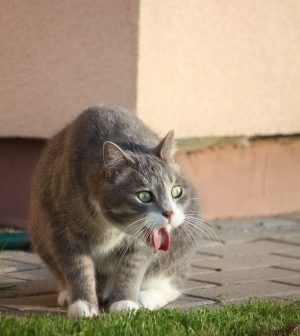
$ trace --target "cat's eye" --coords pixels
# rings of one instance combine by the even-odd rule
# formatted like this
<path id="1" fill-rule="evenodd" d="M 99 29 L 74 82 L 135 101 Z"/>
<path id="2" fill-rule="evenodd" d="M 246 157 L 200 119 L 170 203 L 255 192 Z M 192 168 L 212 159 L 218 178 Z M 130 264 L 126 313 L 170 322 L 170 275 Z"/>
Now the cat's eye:
<path id="1" fill-rule="evenodd" d="M 173 198 L 179 198 L 181 196 L 183 191 L 181 187 L 179 186 L 174 186 L 171 191 L 171 194 Z"/>
<path id="2" fill-rule="evenodd" d="M 149 191 L 142 191 L 137 193 L 137 196 L 141 202 L 146 203 L 148 203 L 152 201 L 153 200 L 153 196 L 151 192 Z"/>

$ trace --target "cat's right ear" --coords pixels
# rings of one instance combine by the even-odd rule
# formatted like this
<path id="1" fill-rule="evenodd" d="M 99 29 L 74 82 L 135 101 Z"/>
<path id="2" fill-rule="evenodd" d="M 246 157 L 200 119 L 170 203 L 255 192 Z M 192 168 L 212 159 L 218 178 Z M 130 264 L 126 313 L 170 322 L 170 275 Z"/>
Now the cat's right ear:
<path id="1" fill-rule="evenodd" d="M 112 173 L 118 171 L 123 167 L 130 165 L 135 164 L 135 161 L 124 152 L 119 146 L 112 142 L 108 141 L 106 141 L 103 145 L 103 160 L 105 168 L 106 176 L 110 177 L 114 174 Z"/>
<path id="2" fill-rule="evenodd" d="M 167 135 L 163 138 L 159 144 L 156 149 L 156 153 L 158 156 L 160 158 L 165 161 L 169 163 L 173 161 L 173 158 L 176 151 L 176 145 L 174 137 L 174 131 L 172 130 L 170 131 L 169 131 Z"/>

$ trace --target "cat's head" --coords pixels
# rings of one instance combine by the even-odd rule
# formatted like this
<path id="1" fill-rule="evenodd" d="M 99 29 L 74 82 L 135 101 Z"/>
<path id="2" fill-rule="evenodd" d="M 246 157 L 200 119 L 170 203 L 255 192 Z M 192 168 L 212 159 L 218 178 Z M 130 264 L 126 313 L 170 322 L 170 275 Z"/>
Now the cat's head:
<path id="1" fill-rule="evenodd" d="M 111 142 L 105 142 L 103 146 L 104 178 L 101 200 L 104 215 L 113 223 L 130 235 L 147 242 L 155 249 L 169 250 L 171 231 L 181 225 L 185 219 L 185 212 L 190 196 L 189 186 L 173 158 L 175 151 L 174 133 L 172 131 L 150 152 L 140 151 L 134 147 L 126 150 Z"/>

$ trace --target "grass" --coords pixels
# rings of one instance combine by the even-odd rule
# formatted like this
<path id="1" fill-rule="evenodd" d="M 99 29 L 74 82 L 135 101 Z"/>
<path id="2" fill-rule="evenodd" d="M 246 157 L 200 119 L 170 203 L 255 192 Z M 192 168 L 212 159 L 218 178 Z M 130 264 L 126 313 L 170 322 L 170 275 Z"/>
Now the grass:
<path id="1" fill-rule="evenodd" d="M 244 305 L 227 305 L 223 308 L 219 309 L 206 308 L 198 311 L 160 310 L 152 312 L 140 311 L 133 313 L 105 314 L 98 318 L 71 320 L 63 316 L 42 316 L 34 315 L 23 318 L 0 316 L 0 336 L 21 335 L 27 336 L 44 335 L 50 336 L 67 335 L 87 336 L 92 335 L 118 336 L 125 335 L 162 336 L 199 335 L 211 336 L 220 335 L 248 336 L 255 335 L 300 335 L 300 330 L 295 330 L 300 323 L 300 301 L 285 303 L 263 301 L 261 302 L 250 302 Z"/>

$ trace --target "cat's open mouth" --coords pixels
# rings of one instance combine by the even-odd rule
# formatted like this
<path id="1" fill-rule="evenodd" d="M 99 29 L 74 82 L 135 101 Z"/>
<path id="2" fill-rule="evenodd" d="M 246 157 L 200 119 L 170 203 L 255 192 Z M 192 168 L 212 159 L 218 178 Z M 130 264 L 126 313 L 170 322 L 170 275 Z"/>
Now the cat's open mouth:
<path id="1" fill-rule="evenodd" d="M 158 250 L 168 251 L 170 249 L 171 241 L 170 233 L 167 227 L 163 227 L 158 229 L 157 228 L 153 228 L 149 229 L 149 235 L 147 235 L 148 239 L 147 237 L 148 242 L 153 249 L 155 254 Z"/>

